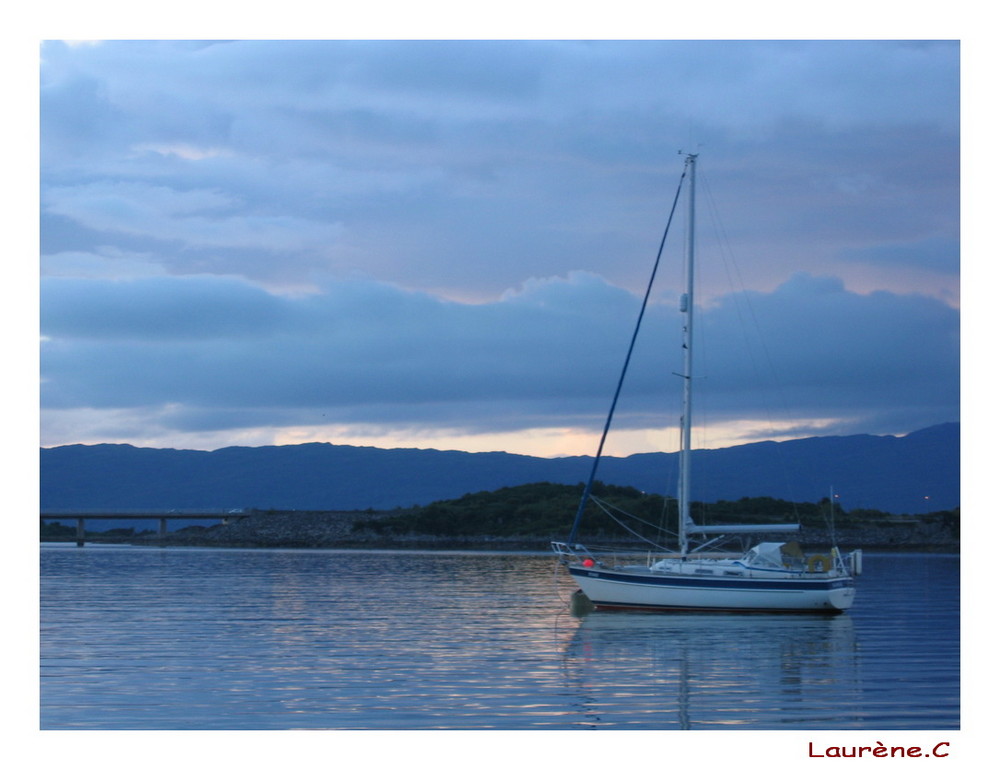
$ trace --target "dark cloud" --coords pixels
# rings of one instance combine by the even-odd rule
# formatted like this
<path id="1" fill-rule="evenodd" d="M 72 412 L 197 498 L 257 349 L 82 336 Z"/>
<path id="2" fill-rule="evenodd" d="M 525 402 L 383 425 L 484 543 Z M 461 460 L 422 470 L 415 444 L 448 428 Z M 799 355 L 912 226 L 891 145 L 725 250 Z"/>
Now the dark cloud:
<path id="1" fill-rule="evenodd" d="M 956 418 L 959 399 L 959 314 L 954 308 L 926 296 L 897 294 L 881 291 L 866 295 L 846 291 L 840 280 L 799 274 L 767 296 L 756 292 L 725 298 L 705 315 L 706 336 L 715 335 L 716 343 L 707 350 L 705 367 L 708 380 L 719 384 L 708 385 L 709 399 L 715 391 L 717 414 L 737 415 L 748 407 L 746 394 L 751 388 L 771 397 L 762 404 L 775 414 L 790 413 L 794 419 L 806 419 L 811 414 L 833 415 L 843 425 L 871 423 L 882 410 L 910 413 L 910 427 Z M 745 334 L 726 334 L 726 329 L 745 329 Z"/>
<path id="2" fill-rule="evenodd" d="M 44 44 L 41 68 L 41 254 L 44 409 L 134 410 L 144 436 L 172 429 L 349 422 L 442 426 L 471 431 L 588 424 L 604 409 L 680 172 L 679 150 L 700 150 L 704 220 L 718 223 L 699 243 L 719 242 L 753 268 L 734 282 L 727 268 L 702 268 L 705 332 L 737 322 L 735 289 L 750 289 L 773 364 L 805 422 L 814 418 L 885 426 L 889 433 L 921 426 L 957 410 L 956 310 L 958 291 L 958 43 L 890 41 L 252 41 L 230 42 L 114 41 L 91 45 Z M 733 416 L 766 387 L 745 382 L 734 345 L 720 335 L 717 370 L 707 347 L 704 407 L 712 419 Z M 639 362 L 630 389 L 636 405 L 621 418 L 639 424 L 669 369 Z M 675 314 L 668 302 L 652 309 L 648 350 L 676 351 Z"/>
<path id="3" fill-rule="evenodd" d="M 45 280 L 43 287 L 43 406 L 54 408 L 150 408 L 156 415 L 168 405 L 170 425 L 218 430 L 233 425 L 292 424 L 310 414 L 314 420 L 454 426 L 473 433 L 529 428 L 591 426 L 608 404 L 639 299 L 589 274 L 576 274 L 567 279 L 534 281 L 494 303 L 468 305 L 372 282 L 337 283 L 318 294 L 281 298 L 232 279 L 162 278 L 124 282 Z M 956 311 L 930 298 L 879 293 L 863 296 L 846 291 L 838 280 L 799 275 L 772 293 L 725 297 L 698 319 L 705 339 L 698 407 L 710 419 L 827 417 L 848 425 L 863 422 L 887 407 L 927 421 L 928 416 L 953 418 L 957 397 L 958 320 Z M 657 409 L 663 421 L 676 404 L 661 393 L 675 380 L 659 355 L 668 348 L 678 358 L 674 306 L 663 303 L 652 308 L 622 403 L 621 421 L 628 426 Z M 762 338 L 755 350 L 743 343 Z"/>
<path id="4" fill-rule="evenodd" d="M 958 276 L 960 271 L 960 244 L 957 239 L 940 237 L 910 242 L 892 242 L 871 245 L 865 248 L 845 251 L 841 256 L 846 260 L 882 266 L 918 268 L 951 276 Z"/>
<path id="5" fill-rule="evenodd" d="M 95 341 L 101 344 L 118 340 L 156 343 L 163 340 L 204 339 L 215 340 L 265 335 L 280 326 L 285 309 L 281 300 L 244 281 L 207 276 L 174 278 L 158 277 L 127 281 L 51 278 L 43 280 L 41 285 L 42 333 L 66 341 Z"/>

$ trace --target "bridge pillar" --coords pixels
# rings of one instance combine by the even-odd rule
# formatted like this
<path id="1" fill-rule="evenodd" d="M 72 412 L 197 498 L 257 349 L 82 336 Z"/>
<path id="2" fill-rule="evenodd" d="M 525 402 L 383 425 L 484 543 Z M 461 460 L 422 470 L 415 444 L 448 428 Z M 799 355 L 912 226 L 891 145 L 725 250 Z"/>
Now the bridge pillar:
<path id="1" fill-rule="evenodd" d="M 167 533 L 167 518 L 163 517 L 159 519 L 158 535 L 161 541 L 164 539 Z"/>
<path id="2" fill-rule="evenodd" d="M 85 536 L 84 517 L 77 517 L 76 536 L 76 543 L 77 547 L 83 547 L 84 545 Z"/>

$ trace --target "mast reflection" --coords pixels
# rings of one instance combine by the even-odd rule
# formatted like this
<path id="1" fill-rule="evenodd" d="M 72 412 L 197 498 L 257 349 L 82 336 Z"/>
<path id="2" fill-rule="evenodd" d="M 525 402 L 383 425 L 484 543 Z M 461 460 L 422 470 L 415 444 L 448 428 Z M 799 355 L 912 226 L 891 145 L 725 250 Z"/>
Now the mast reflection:
<path id="1" fill-rule="evenodd" d="M 577 695 L 582 726 L 620 728 L 642 726 L 657 729 L 850 729 L 861 717 L 851 711 L 860 700 L 859 655 L 851 616 L 767 616 L 598 612 L 584 615 L 564 650 L 563 668 L 569 688 Z"/>

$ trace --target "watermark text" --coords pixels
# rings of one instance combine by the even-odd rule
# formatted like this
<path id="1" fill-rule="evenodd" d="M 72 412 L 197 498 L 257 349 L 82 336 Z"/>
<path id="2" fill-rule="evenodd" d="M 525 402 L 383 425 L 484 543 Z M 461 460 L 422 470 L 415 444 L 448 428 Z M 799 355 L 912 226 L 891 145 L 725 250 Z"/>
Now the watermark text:
<path id="1" fill-rule="evenodd" d="M 951 744 L 947 741 L 941 741 L 930 747 L 920 746 L 886 745 L 881 740 L 869 745 L 836 745 L 822 746 L 810 741 L 808 745 L 808 757 L 813 758 L 943 758 L 950 756 Z"/>

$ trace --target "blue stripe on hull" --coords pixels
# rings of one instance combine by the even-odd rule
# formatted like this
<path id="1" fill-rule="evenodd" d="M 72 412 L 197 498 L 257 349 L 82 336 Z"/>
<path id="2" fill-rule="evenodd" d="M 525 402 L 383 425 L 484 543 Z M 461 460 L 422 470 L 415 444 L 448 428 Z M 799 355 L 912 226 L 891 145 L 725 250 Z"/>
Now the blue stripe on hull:
<path id="1" fill-rule="evenodd" d="M 605 610 L 667 612 L 708 613 L 721 613 L 730 614 L 734 613 L 759 614 L 827 614 L 832 615 L 841 614 L 843 610 L 831 607 L 815 608 L 777 608 L 702 607 L 634 604 L 603 602 L 591 602 L 596 609 Z"/>
<path id="2" fill-rule="evenodd" d="M 801 591 L 825 591 L 842 588 L 850 587 L 853 581 L 849 578 L 771 580 L 759 578 L 743 578 L 733 579 L 690 576 L 650 575 L 600 571 L 581 567 L 568 566 L 571 575 L 614 582 L 667 587 L 727 589 Z"/>

